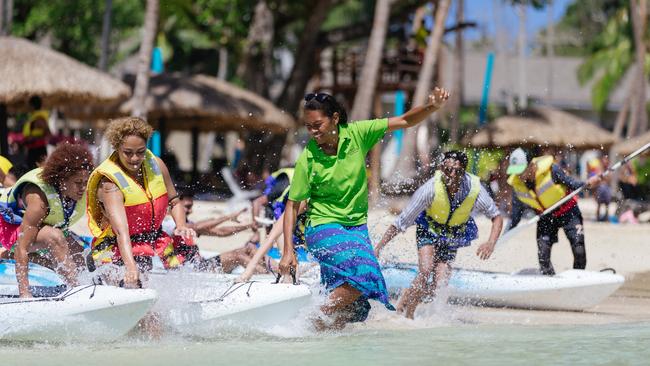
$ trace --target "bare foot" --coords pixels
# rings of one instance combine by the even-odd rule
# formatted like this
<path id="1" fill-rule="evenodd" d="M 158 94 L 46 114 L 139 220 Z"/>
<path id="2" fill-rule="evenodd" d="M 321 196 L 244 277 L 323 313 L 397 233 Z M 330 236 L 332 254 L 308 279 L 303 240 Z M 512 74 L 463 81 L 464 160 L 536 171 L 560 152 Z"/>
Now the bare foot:
<path id="1" fill-rule="evenodd" d="M 141 333 L 146 336 L 151 340 L 157 340 L 161 339 L 163 332 L 163 323 L 159 313 L 154 312 L 150 312 L 142 318 L 139 322 L 136 327 Z"/>

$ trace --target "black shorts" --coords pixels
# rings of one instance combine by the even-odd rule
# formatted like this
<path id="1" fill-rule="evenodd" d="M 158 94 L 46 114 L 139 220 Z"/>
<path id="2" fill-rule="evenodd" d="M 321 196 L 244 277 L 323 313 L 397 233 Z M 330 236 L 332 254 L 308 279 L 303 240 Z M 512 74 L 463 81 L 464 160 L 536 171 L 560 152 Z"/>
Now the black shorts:
<path id="1" fill-rule="evenodd" d="M 553 244 L 558 242 L 558 234 L 560 229 L 564 229 L 566 235 L 569 241 L 572 245 L 579 244 L 584 244 L 583 219 L 581 212 L 577 206 L 575 206 L 568 211 L 560 216 L 555 217 L 551 214 L 543 216 L 540 220 L 537 226 L 537 239 Z"/>

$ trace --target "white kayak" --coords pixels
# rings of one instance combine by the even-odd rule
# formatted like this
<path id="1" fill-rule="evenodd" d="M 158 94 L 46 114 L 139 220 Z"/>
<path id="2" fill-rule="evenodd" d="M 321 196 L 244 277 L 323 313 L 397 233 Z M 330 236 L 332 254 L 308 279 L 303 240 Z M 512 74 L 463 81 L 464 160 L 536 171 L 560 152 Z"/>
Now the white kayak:
<path id="1" fill-rule="evenodd" d="M 182 272 L 148 274 L 147 286 L 155 289 L 159 292 L 161 300 L 156 307 L 168 324 L 182 334 L 205 337 L 215 336 L 225 329 L 234 328 L 268 329 L 273 326 L 282 325 L 295 318 L 310 303 L 312 298 L 310 289 L 307 285 L 275 284 L 272 276 L 254 276 L 252 281 L 244 283 L 233 283 L 236 276 L 223 274 Z"/>
<path id="2" fill-rule="evenodd" d="M 35 297 L 30 299 L 19 299 L 13 265 L 13 261 L 0 261 L 0 340 L 64 342 L 77 341 L 109 341 L 119 338 L 134 328 L 153 306 L 157 299 L 157 291 L 149 289 L 125 289 L 113 286 L 97 285 L 85 285 L 67 289 L 61 280 L 51 270 L 35 265 L 30 265 L 30 289 Z M 38 276 L 45 282 L 38 282 Z"/>
<path id="3" fill-rule="evenodd" d="M 578 270 L 568 270 L 553 276 L 548 276 L 522 271 L 518 273 L 508 273 L 490 272 L 459 269 L 453 269 L 448 286 L 449 300 L 488 306 L 507 307 L 546 310 L 563 310 L 580 311 L 593 307 L 615 292 L 624 282 L 624 277 L 613 273 Z M 405 288 L 409 287 L 417 272 L 417 265 L 393 265 L 382 268 L 382 272 L 390 292 L 395 293 Z"/>

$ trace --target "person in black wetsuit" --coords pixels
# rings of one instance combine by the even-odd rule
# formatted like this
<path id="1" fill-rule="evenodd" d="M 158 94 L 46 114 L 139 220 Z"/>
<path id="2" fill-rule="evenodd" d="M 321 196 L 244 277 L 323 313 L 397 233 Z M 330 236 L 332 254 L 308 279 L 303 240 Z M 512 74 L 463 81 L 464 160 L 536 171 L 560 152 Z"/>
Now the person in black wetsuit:
<path id="1" fill-rule="evenodd" d="M 555 164 L 552 156 L 542 156 L 532 159 L 528 158 L 524 150 L 516 149 L 510 156 L 507 172 L 510 176 L 507 183 L 513 187 L 511 222 L 507 229 L 513 229 L 520 221 L 525 209 L 532 208 L 539 214 L 575 190 L 586 184 L 588 188 L 595 187 L 601 179 L 600 175 L 591 177 L 586 183 L 574 179 L 564 172 L 560 166 Z M 550 213 L 541 217 L 537 225 L 537 234 L 538 256 L 541 273 L 547 275 L 554 275 L 555 271 L 551 262 L 551 246 L 558 241 L 558 231 L 563 229 L 570 243 L 574 258 L 573 269 L 582 269 L 586 268 L 586 254 L 582 214 L 577 203 L 577 197 L 574 197 Z"/>

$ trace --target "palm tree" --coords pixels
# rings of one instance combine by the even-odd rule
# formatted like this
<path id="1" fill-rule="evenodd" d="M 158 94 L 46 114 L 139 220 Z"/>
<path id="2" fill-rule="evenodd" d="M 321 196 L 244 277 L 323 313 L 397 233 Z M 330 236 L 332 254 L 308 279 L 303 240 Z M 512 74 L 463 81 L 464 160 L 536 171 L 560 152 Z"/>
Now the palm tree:
<path id="1" fill-rule="evenodd" d="M 580 66 L 578 70 L 578 80 L 583 83 L 596 79 L 592 87 L 592 103 L 595 109 L 600 112 L 604 112 L 612 93 L 620 83 L 628 70 L 634 66 L 638 74 L 633 78 L 636 82 L 631 84 L 627 97 L 632 99 L 622 108 L 617 119 L 616 133 L 621 133 L 629 108 L 628 135 L 644 131 L 647 127 L 647 121 L 645 105 L 645 86 L 648 66 L 639 67 L 640 64 L 648 65 L 650 60 L 646 54 L 644 45 L 642 37 L 645 27 L 645 16 L 641 16 L 639 6 L 645 8 L 645 1 L 639 2 L 635 1 L 630 7 L 622 3 L 609 18 L 601 33 L 595 37 L 592 52 Z M 639 28 L 635 31 L 632 23 L 637 23 Z M 637 120 L 641 121 L 639 126 Z M 633 20 L 638 17 L 638 21 Z"/>
<path id="2" fill-rule="evenodd" d="M 0 0 L 0 36 L 6 36 L 11 34 L 11 28 L 13 16 L 13 0 Z"/>
<path id="3" fill-rule="evenodd" d="M 450 0 L 438 0 L 436 5 L 435 16 L 435 24 L 429 38 L 422 67 L 419 73 L 418 80 L 412 103 L 413 106 L 421 105 L 425 103 L 431 88 L 431 82 L 435 68 L 444 30 L 445 23 L 448 13 Z M 403 178 L 413 178 L 415 175 L 415 161 L 417 158 L 416 146 L 418 129 L 411 128 L 404 131 L 404 142 L 397 166 L 397 170 Z M 398 179 L 397 175 L 393 175 Z"/>
<path id="4" fill-rule="evenodd" d="M 244 82 L 248 89 L 268 98 L 269 94 L 268 81 L 271 76 L 272 70 L 272 51 L 274 35 L 274 21 L 273 14 L 269 8 L 265 0 L 261 0 L 256 4 L 253 18 L 245 44 L 241 61 L 237 70 L 237 74 Z"/>
<path id="5" fill-rule="evenodd" d="M 311 77 L 316 66 L 314 58 L 318 40 L 319 32 L 333 2 L 333 0 L 313 0 L 310 15 L 306 20 L 304 29 L 302 31 L 295 56 L 295 61 L 290 75 L 277 102 L 278 106 L 282 109 L 291 113 L 296 113 L 308 82 Z"/>
<path id="6" fill-rule="evenodd" d="M 375 6 L 375 10 L 373 24 L 359 84 L 355 96 L 351 113 L 350 120 L 360 120 L 370 118 L 372 106 L 374 99 L 376 86 L 388 24 L 390 12 L 390 7 L 392 0 L 378 0 Z M 372 202 L 376 202 L 378 193 L 380 172 L 379 170 L 380 146 L 375 146 L 372 151 L 371 158 L 371 166 L 372 172 L 369 184 L 370 197 Z"/>
<path id="7" fill-rule="evenodd" d="M 366 119 L 370 117 L 373 99 L 377 82 L 377 78 L 382 58 L 382 52 L 385 41 L 385 36 L 387 31 L 391 0 L 378 0 L 375 6 L 375 11 L 372 29 L 358 87 L 355 96 L 352 110 L 350 116 L 351 120 L 357 120 Z"/>
<path id="8" fill-rule="evenodd" d="M 463 29 L 459 28 L 456 32 L 455 39 L 453 77 L 453 87 L 452 89 L 453 95 L 450 108 L 451 115 L 450 124 L 450 142 L 456 144 L 459 139 L 460 111 L 463 99 L 464 69 L 464 50 Z M 462 24 L 464 20 L 464 4 L 465 0 L 457 0 L 456 15 L 456 24 Z"/>
<path id="9" fill-rule="evenodd" d="M 157 26 L 159 14 L 159 0 L 147 0 L 146 7 L 142 42 L 140 46 L 137 71 L 136 79 L 133 98 L 134 98 L 134 105 L 132 115 L 138 117 L 145 117 L 147 113 L 145 100 L 148 91 L 150 68 L 153 48 L 157 30 Z"/>
<path id="10" fill-rule="evenodd" d="M 633 34 L 635 49 L 635 70 L 636 76 L 634 79 L 636 85 L 634 96 L 634 101 L 632 104 L 632 118 L 627 133 L 628 138 L 634 136 L 638 133 L 642 133 L 646 131 L 648 126 L 648 122 L 646 104 L 646 88 L 645 67 L 646 49 L 644 41 L 644 37 L 647 21 L 647 4 L 646 0 L 631 0 L 630 5 L 630 9 L 632 21 Z"/>
<path id="11" fill-rule="evenodd" d="M 111 26 L 112 6 L 112 0 L 105 0 L 105 5 L 103 21 L 101 41 L 101 51 L 98 66 L 100 70 L 106 71 L 108 66 L 108 60 L 109 54 Z"/>

